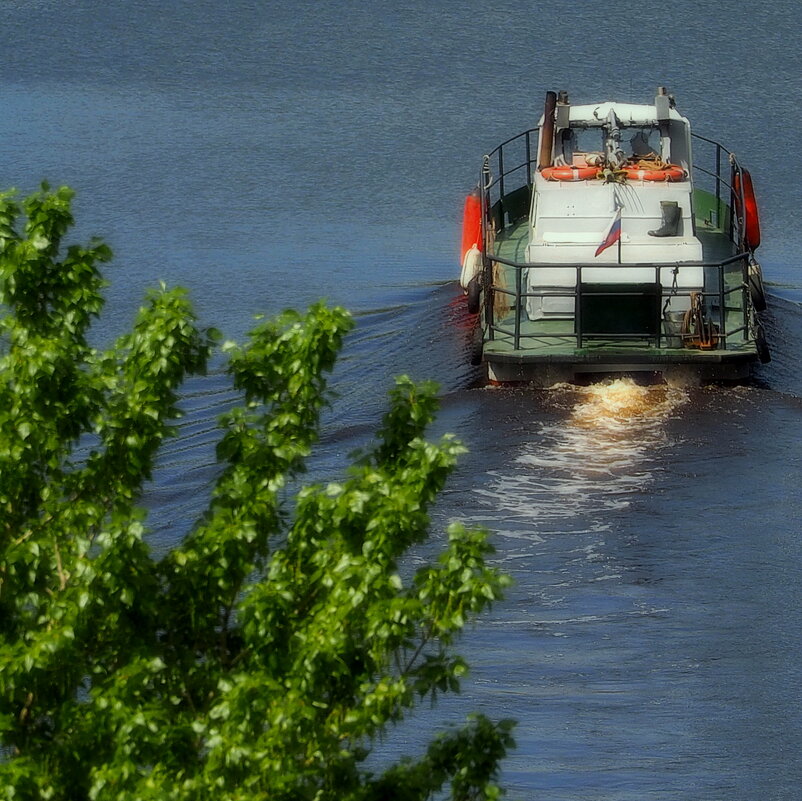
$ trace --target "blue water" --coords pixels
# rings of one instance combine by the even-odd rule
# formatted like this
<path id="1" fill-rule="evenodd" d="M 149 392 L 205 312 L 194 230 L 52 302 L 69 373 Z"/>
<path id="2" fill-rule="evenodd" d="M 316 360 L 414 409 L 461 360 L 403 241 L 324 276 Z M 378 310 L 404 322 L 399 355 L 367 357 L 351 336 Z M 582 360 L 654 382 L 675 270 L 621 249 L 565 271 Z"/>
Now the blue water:
<path id="1" fill-rule="evenodd" d="M 94 336 L 105 343 L 129 325 L 145 289 L 160 280 L 189 286 L 203 322 L 241 339 L 254 314 L 302 306 L 322 296 L 351 307 L 358 319 L 334 379 L 340 397 L 327 416 L 324 437 L 311 469 L 315 480 L 338 476 L 350 451 L 369 437 L 393 375 L 404 372 L 441 381 L 444 407 L 436 431 L 454 431 L 471 447 L 436 509 L 433 553 L 450 518 L 482 524 L 493 530 L 499 564 L 516 578 L 510 593 L 461 642 L 473 669 L 460 697 L 446 698 L 400 729 L 390 748 L 415 753 L 430 731 L 475 709 L 518 719 L 518 747 L 505 764 L 504 782 L 512 798 L 576 801 L 797 799 L 802 781 L 800 703 L 802 577 L 799 540 L 802 304 L 798 176 L 801 19 L 796 1 L 748 6 L 732 0 L 709 4 L 681 0 L 659 7 L 621 2 L 458 3 L 301 3 L 7 0 L 2 9 L 0 82 L 2 184 L 31 192 L 43 178 L 75 187 L 79 238 L 102 234 L 115 250 L 107 311 Z M 480 390 L 467 363 L 468 329 L 455 279 L 462 199 L 476 180 L 482 153 L 536 122 L 546 90 L 567 89 L 575 102 L 609 99 L 648 101 L 658 85 L 667 85 L 697 132 L 723 140 L 752 171 L 763 216 L 761 259 L 772 297 L 767 326 L 774 359 L 748 388 L 676 389 L 629 398 L 630 408 L 584 390 Z M 236 400 L 219 368 L 187 385 L 182 436 L 168 446 L 150 492 L 153 547 L 164 550 L 187 529 L 214 477 L 215 416 Z"/>

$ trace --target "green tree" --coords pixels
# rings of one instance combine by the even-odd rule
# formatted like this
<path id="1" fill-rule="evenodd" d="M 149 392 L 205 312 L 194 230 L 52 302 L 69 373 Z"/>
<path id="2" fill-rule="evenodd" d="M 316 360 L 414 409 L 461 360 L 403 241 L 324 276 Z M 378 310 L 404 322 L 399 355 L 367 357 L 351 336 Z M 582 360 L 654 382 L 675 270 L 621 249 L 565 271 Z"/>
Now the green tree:
<path id="1" fill-rule="evenodd" d="M 178 390 L 187 374 L 203 370 L 217 334 L 199 329 L 184 291 L 163 287 L 149 294 L 132 330 L 103 353 L 87 343 L 89 324 L 102 308 L 100 265 L 112 256 L 102 242 L 64 248 L 61 242 L 72 222 L 70 189 L 43 190 L 18 204 L 13 194 L 0 195 L 0 658 L 0 797 L 19 799 L 426 799 L 447 786 L 458 799 L 495 798 L 499 762 L 512 742 L 509 722 L 493 723 L 480 715 L 438 737 L 424 754 L 371 775 L 364 766 L 374 740 L 390 731 L 420 699 L 457 689 L 467 666 L 451 649 L 456 634 L 500 594 L 507 578 L 485 563 L 490 550 L 485 533 L 451 525 L 441 557 L 403 580 L 398 565 L 408 548 L 428 536 L 428 510 L 463 449 L 452 437 L 429 443 L 422 437 L 436 410 L 435 387 L 398 379 L 374 447 L 357 461 L 342 483 L 301 488 L 292 505 L 282 501 L 318 437 L 319 414 L 327 401 L 326 379 L 352 321 L 344 310 L 315 304 L 304 317 L 290 311 L 253 329 L 245 346 L 227 344 L 229 373 L 244 402 L 221 418 L 220 472 L 204 514 L 178 546 L 158 560 L 148 550 L 141 496 L 163 439 L 176 435 Z"/>

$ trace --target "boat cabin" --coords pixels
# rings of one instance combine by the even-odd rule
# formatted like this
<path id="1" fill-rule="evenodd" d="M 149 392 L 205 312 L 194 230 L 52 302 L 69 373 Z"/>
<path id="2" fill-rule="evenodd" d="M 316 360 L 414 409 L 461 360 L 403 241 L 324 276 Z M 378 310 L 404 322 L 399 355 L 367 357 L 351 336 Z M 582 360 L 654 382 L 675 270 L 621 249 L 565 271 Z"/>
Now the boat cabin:
<path id="1" fill-rule="evenodd" d="M 694 222 L 690 128 L 689 122 L 673 107 L 667 95 L 657 95 L 654 105 L 612 103 L 570 106 L 564 94 L 555 106 L 552 126 L 544 116 L 539 123 L 539 163 L 533 177 L 529 238 L 525 256 L 529 263 L 549 265 L 587 263 L 601 266 L 588 269 L 582 278 L 591 284 L 652 283 L 656 275 L 650 266 L 622 269 L 621 265 L 648 265 L 658 262 L 701 262 L 703 254 L 702 244 L 695 234 Z M 529 273 L 531 293 L 576 286 L 576 270 L 554 267 Z M 530 318 L 574 315 L 573 297 L 541 297 L 534 293 L 527 304 Z M 686 290 L 701 290 L 704 281 L 701 267 L 683 267 L 677 275 L 677 285 Z M 614 244 L 597 253 L 614 219 L 621 220 Z M 659 279 L 670 286 L 674 276 L 667 273 Z"/>

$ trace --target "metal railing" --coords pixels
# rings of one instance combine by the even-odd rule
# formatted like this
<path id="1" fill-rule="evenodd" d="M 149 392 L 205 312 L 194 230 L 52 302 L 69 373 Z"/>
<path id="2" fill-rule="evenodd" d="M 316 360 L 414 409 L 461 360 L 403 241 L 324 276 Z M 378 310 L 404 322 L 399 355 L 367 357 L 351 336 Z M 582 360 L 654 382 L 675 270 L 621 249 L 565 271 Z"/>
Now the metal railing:
<path id="1" fill-rule="evenodd" d="M 583 281 L 583 270 L 598 269 L 598 265 L 578 264 L 535 264 L 513 261 L 493 254 L 485 257 L 490 264 L 500 264 L 515 270 L 515 289 L 511 290 L 499 285 L 490 285 L 491 291 L 485 294 L 485 321 L 487 338 L 492 341 L 498 335 L 511 337 L 514 350 L 525 350 L 527 340 L 563 339 L 581 349 L 586 339 L 603 339 L 613 341 L 649 340 L 657 348 L 663 347 L 665 339 L 681 338 L 681 334 L 665 331 L 667 302 L 676 298 L 687 298 L 689 307 L 691 294 L 698 294 L 716 324 L 717 349 L 722 350 L 740 334 L 743 342 L 750 338 L 750 320 L 751 302 L 747 285 L 748 253 L 740 253 L 720 262 L 685 262 L 680 265 L 672 263 L 622 264 L 623 269 L 654 269 L 654 279 L 649 291 L 612 289 L 609 294 L 616 297 L 649 297 L 659 299 L 650 327 L 640 332 L 591 331 L 584 328 L 582 317 L 583 299 L 589 292 L 587 283 Z M 566 298 L 574 300 L 574 315 L 560 319 L 568 325 L 573 324 L 573 330 L 562 332 L 551 330 L 523 333 L 521 327 L 529 298 Z M 665 287 L 660 280 L 664 270 L 672 271 L 679 267 L 701 267 L 707 275 L 713 272 L 716 278 L 711 287 L 702 291 Z M 575 286 L 563 289 L 524 290 L 524 271 L 556 269 L 573 269 L 576 275 Z M 498 296 L 509 298 L 508 310 L 514 312 L 511 319 L 513 328 L 509 328 L 510 313 L 503 314 L 500 322 L 495 319 Z M 736 312 L 738 323 L 728 327 L 727 314 Z M 605 295 L 594 285 L 592 295 Z M 731 286 L 727 287 L 727 276 L 735 276 Z"/>
<path id="2" fill-rule="evenodd" d="M 525 131 L 504 141 L 484 157 L 479 185 L 485 211 L 483 218 L 485 243 L 489 233 L 488 225 L 495 221 L 497 230 L 512 222 L 505 203 L 515 192 L 525 188 L 531 193 L 532 177 L 537 167 L 537 139 L 540 129 L 536 127 Z M 692 168 L 694 185 L 698 186 L 698 176 L 708 176 L 712 181 L 712 193 L 716 201 L 718 226 L 727 211 L 741 211 L 729 214 L 728 233 L 732 242 L 740 246 L 743 242 L 744 181 L 739 182 L 739 198 L 734 197 L 735 176 L 741 174 L 742 169 L 734 154 L 719 142 L 691 131 L 692 140 L 712 146 L 714 152 L 708 156 L 710 166 L 704 166 L 694 157 Z M 510 177 L 523 173 L 523 178 L 511 192 L 508 188 Z M 724 177 L 727 172 L 730 178 Z"/>

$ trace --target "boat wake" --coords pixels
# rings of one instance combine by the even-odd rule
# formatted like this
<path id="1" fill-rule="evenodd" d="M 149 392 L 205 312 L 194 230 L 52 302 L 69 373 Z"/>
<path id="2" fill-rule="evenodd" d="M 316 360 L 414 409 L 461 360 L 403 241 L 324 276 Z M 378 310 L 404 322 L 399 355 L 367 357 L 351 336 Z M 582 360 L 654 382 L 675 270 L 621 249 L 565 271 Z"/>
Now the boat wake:
<path id="1" fill-rule="evenodd" d="M 506 519 L 507 536 L 523 536 L 525 530 L 509 531 L 519 523 L 526 526 L 527 536 L 555 533 L 582 533 L 609 530 L 616 513 L 626 510 L 637 495 L 646 491 L 654 479 L 656 453 L 670 443 L 664 424 L 678 408 L 688 400 L 687 391 L 669 386 L 640 387 L 629 379 L 617 379 L 607 383 L 583 387 L 561 385 L 552 389 L 554 403 L 569 413 L 559 422 L 544 424 L 532 441 L 523 446 L 510 468 L 492 473 L 490 486 L 476 491 Z"/>

